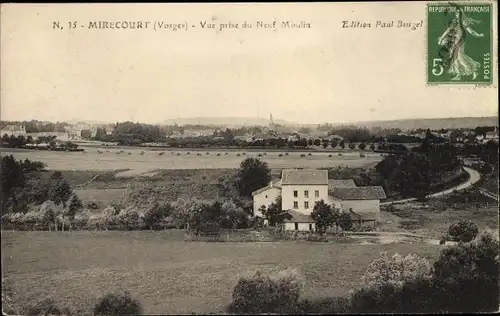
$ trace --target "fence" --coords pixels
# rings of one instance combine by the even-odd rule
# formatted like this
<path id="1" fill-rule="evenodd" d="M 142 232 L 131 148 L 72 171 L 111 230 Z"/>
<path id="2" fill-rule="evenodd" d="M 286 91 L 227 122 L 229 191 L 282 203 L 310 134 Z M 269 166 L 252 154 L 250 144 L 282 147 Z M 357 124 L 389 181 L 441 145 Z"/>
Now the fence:
<path id="1" fill-rule="evenodd" d="M 213 242 L 270 242 L 291 240 L 304 241 L 310 241 L 325 242 L 330 240 L 341 241 L 349 238 L 341 233 L 328 232 L 324 234 L 319 234 L 318 232 L 302 231 L 289 231 L 274 229 L 240 229 L 228 230 L 224 229 L 217 232 L 212 233 L 198 234 L 193 231 L 186 231 L 184 241 Z"/>

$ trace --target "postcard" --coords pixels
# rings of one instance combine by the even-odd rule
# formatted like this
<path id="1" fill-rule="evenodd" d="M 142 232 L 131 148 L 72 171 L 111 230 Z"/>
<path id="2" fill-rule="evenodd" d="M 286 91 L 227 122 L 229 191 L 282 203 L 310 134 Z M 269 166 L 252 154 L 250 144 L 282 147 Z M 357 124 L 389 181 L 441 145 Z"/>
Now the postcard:
<path id="1" fill-rule="evenodd" d="M 8 315 L 331 314 L 497 312 L 499 308 L 498 61 L 498 2 L 493 0 L 461 1 L 384 1 L 256 3 L 131 3 L 2 4 L 0 12 L 0 84 L 2 313 Z"/>

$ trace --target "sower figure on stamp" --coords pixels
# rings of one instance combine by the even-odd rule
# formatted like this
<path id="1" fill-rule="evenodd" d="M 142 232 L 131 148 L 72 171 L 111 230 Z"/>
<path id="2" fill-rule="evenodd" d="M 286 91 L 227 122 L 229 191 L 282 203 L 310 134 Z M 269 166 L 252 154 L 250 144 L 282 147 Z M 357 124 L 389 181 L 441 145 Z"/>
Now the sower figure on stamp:
<path id="1" fill-rule="evenodd" d="M 443 34 L 439 37 L 438 42 L 439 45 L 451 47 L 451 62 L 449 65 L 448 73 L 453 76 L 452 80 L 460 80 L 462 76 L 468 76 L 472 75 L 474 80 L 478 75 L 479 70 L 481 66 L 480 63 L 472 59 L 472 58 L 465 54 L 465 41 L 467 33 L 475 37 L 484 37 L 484 34 L 479 34 L 470 27 L 476 23 L 480 23 L 480 21 L 464 16 L 462 11 L 457 8 L 455 15 L 449 26 Z"/>

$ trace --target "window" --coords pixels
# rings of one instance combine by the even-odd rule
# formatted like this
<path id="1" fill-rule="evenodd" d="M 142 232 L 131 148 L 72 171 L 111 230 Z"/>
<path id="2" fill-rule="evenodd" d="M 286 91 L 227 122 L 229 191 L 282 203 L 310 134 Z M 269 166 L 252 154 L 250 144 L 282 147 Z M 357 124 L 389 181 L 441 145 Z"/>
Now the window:
<path id="1" fill-rule="evenodd" d="M 319 196 L 319 190 L 315 190 L 315 197 L 318 198 Z"/>
<path id="2" fill-rule="evenodd" d="M 309 224 L 309 230 L 312 231 L 313 230 L 312 225 L 313 224 Z"/>
<path id="3" fill-rule="evenodd" d="M 293 204 L 294 209 L 298 209 L 298 202 L 296 201 L 294 201 Z"/>
<path id="4" fill-rule="evenodd" d="M 296 190 L 295 189 L 293 193 L 294 197 L 298 197 L 298 191 Z"/>
<path id="5" fill-rule="evenodd" d="M 294 223 L 295 225 L 295 230 L 298 230 L 298 223 Z"/>
<path id="6" fill-rule="evenodd" d="M 305 209 L 309 209 L 309 202 L 307 201 L 304 202 L 304 207 Z"/>
<path id="7" fill-rule="evenodd" d="M 307 198 L 309 197 L 308 191 L 306 189 L 304 192 L 304 197 Z"/>

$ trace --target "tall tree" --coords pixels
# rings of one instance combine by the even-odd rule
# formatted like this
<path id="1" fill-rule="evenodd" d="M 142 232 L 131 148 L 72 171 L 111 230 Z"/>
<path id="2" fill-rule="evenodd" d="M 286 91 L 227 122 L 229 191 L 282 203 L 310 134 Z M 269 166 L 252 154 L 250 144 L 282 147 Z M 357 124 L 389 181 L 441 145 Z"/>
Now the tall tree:
<path id="1" fill-rule="evenodd" d="M 69 184 L 66 180 L 60 180 L 55 183 L 54 187 L 52 187 L 50 192 L 49 194 L 51 202 L 52 200 L 55 204 L 60 205 L 64 206 L 65 208 L 69 199 L 73 194 L 72 190 Z"/>
<path id="2" fill-rule="evenodd" d="M 337 218 L 336 224 L 344 231 L 349 231 L 351 230 L 353 226 L 353 222 L 351 217 L 350 214 L 342 212 Z"/>
<path id="3" fill-rule="evenodd" d="M 268 185 L 271 180 L 271 173 L 267 163 L 260 160 L 256 158 L 248 158 L 243 160 L 238 171 L 237 181 L 237 185 L 240 195 L 244 197 L 252 197 L 252 192 L 265 186 Z"/>

